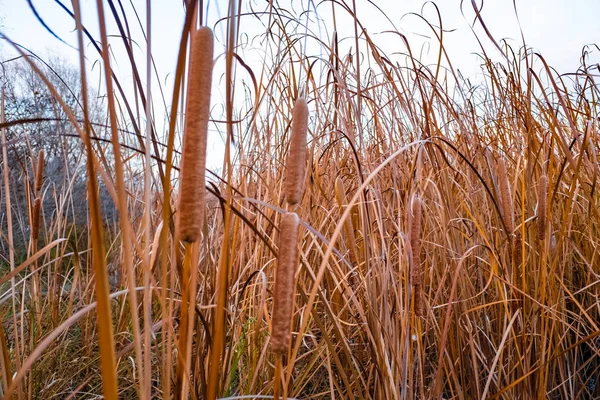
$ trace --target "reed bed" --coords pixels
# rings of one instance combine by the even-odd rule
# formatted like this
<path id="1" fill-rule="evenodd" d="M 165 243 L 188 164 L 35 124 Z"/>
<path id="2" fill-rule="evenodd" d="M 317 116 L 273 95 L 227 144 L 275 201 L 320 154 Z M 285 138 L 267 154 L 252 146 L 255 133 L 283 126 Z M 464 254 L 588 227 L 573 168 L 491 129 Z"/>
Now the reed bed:
<path id="1" fill-rule="evenodd" d="M 0 389 L 4 398 L 263 398 L 342 399 L 599 398 L 600 374 L 600 198 L 598 194 L 598 84 L 585 56 L 574 74 L 558 75 L 538 53 L 498 43 L 492 36 L 481 37 L 482 81 L 473 84 L 456 73 L 437 24 L 430 24 L 439 50 L 438 65 L 423 65 L 405 38 L 401 54 L 385 54 L 372 33 L 362 29 L 354 7 L 331 1 L 333 26 L 351 21 L 354 33 L 348 37 L 318 36 L 305 11 L 271 2 L 247 12 L 231 0 L 225 19 L 210 20 L 205 1 L 188 1 L 171 91 L 163 128 L 139 73 L 152 59 L 136 60 L 126 29 L 136 16 L 116 10 L 112 1 L 97 13 L 101 25 L 110 17 L 122 31 L 116 36 L 102 30 L 95 47 L 86 45 L 87 30 L 80 23 L 79 0 L 73 3 L 82 65 L 86 56 L 102 60 L 106 98 L 101 121 L 93 120 L 87 91 L 73 103 L 40 62 L 25 56 L 28 67 L 40 78 L 73 133 L 57 132 L 75 147 L 54 157 L 81 167 L 86 192 L 76 192 L 77 173 L 51 181 L 43 172 L 51 157 L 27 145 L 18 168 L 8 164 L 16 127 L 44 122 L 2 118 L 2 200 L 0 300 Z M 108 42 L 127 50 L 135 89 L 130 95 L 112 66 Z M 219 166 L 205 165 L 209 132 L 224 132 L 226 156 Z M 265 25 L 260 40 L 240 43 L 243 28 L 251 20 Z M 74 220 L 67 211 L 84 200 L 87 204 L 85 222 Z M 100 200 L 102 192 L 116 212 L 111 220 Z M 21 191 L 29 198 L 24 216 L 18 205 Z M 212 40 L 212 31 L 225 33 L 225 41 Z M 13 245 L 21 235 L 27 238 L 22 250 Z M 81 86 L 87 88 L 85 68 L 81 68 Z"/>

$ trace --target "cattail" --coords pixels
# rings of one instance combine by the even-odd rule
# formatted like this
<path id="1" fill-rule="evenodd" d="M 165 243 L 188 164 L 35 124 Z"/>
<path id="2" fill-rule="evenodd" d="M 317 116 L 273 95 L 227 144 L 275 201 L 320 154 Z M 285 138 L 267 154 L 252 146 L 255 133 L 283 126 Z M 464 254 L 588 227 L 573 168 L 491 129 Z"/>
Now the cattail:
<path id="1" fill-rule="evenodd" d="M 518 271 L 521 265 L 523 260 L 522 259 L 523 254 L 522 253 L 522 236 L 520 231 L 519 231 L 515 234 L 514 247 L 513 255 L 514 263 L 515 267 Z"/>
<path id="2" fill-rule="evenodd" d="M 547 222 L 546 218 L 547 212 L 547 201 L 548 179 L 547 175 L 541 175 L 538 185 L 538 196 L 537 219 L 537 236 L 540 241 L 544 240 L 545 236 L 546 226 Z"/>
<path id="3" fill-rule="evenodd" d="M 421 316 L 424 314 L 422 297 L 422 284 L 417 284 L 419 285 L 413 285 L 414 307 L 414 312 L 417 317 Z"/>
<path id="4" fill-rule="evenodd" d="M 212 80 L 214 39 L 211 29 L 207 27 L 202 27 L 192 34 L 190 49 L 190 64 L 188 76 L 182 158 L 181 162 L 179 212 L 179 236 L 181 240 L 191 242 L 198 240 L 200 236 L 205 200 L 205 169 L 208 123 L 210 107 L 210 96 Z"/>
<path id="5" fill-rule="evenodd" d="M 31 234 L 32 242 L 36 243 L 39 235 L 40 220 L 41 208 L 42 201 L 41 196 L 41 192 L 43 181 L 44 155 L 44 150 L 39 150 L 36 168 L 36 172 L 34 180 L 34 194 L 35 198 L 32 211 L 31 218 Z"/>
<path id="6" fill-rule="evenodd" d="M 290 145 L 289 153 L 287 157 L 285 191 L 287 202 L 291 205 L 295 205 L 300 202 L 304 189 L 304 180 L 306 165 L 307 137 L 308 117 L 308 108 L 305 98 L 298 98 L 295 104 L 293 111 Z"/>
<path id="7" fill-rule="evenodd" d="M 409 240 L 411 253 L 410 262 L 410 279 L 413 287 L 414 301 L 414 311 L 416 316 L 421 316 L 423 312 L 421 294 L 422 289 L 420 249 L 422 201 L 418 196 L 413 196 L 411 203 L 408 221 L 409 225 Z"/>
<path id="8" fill-rule="evenodd" d="M 42 187 L 43 180 L 44 158 L 44 151 L 40 150 L 38 154 L 37 165 L 35 179 L 35 193 L 36 197 L 38 196 L 41 191 Z"/>
<path id="9" fill-rule="evenodd" d="M 346 199 L 344 183 L 340 177 L 337 177 L 335 181 L 335 196 L 339 206 L 341 207 L 345 206 L 346 202 L 347 202 Z"/>
<path id="10" fill-rule="evenodd" d="M 34 201 L 34 206 L 32 212 L 31 230 L 32 234 L 32 240 L 35 244 L 37 241 L 39 234 L 40 217 L 41 209 L 41 197 L 37 197 Z"/>
<path id="11" fill-rule="evenodd" d="M 299 219 L 296 213 L 291 212 L 284 215 L 280 225 L 279 242 L 279 251 L 275 278 L 273 310 L 272 317 L 272 325 L 271 346 L 274 353 L 281 354 L 286 353 L 291 336 L 291 321 L 293 309 L 294 291 L 294 278 L 298 262 L 298 247 Z"/>
<path id="12" fill-rule="evenodd" d="M 497 165 L 497 173 L 503 219 L 510 238 L 514 230 L 514 218 L 512 197 L 510 189 L 510 185 L 509 178 L 504 161 L 503 159 L 499 159 Z"/>
<path id="13" fill-rule="evenodd" d="M 411 248 L 410 272 L 411 278 L 412 285 L 417 285 L 421 284 L 420 253 L 421 216 L 422 202 L 418 196 L 413 196 L 411 204 L 411 211 L 409 215 L 409 240 Z"/>

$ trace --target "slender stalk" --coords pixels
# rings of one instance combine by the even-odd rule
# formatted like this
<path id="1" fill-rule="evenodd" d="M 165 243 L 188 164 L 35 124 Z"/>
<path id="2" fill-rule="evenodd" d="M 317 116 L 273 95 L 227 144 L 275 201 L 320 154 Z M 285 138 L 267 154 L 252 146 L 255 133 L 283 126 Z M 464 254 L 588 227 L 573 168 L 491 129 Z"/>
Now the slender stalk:
<path id="1" fill-rule="evenodd" d="M 150 399 L 152 395 L 151 391 L 152 371 L 151 357 L 152 341 L 151 331 L 152 323 L 152 311 L 150 281 L 151 272 L 150 257 L 151 240 L 153 228 L 152 223 L 152 205 L 151 190 L 152 182 L 151 141 L 153 128 L 152 127 L 152 76 L 152 26 L 151 21 L 152 14 L 151 1 L 147 0 L 146 3 L 146 79 L 146 123 L 144 191 L 144 197 L 146 206 L 144 210 L 145 217 L 144 244 L 145 244 L 143 256 L 144 274 L 143 310 L 144 316 L 144 335 L 143 340 L 144 346 L 143 361 L 144 381 L 146 385 L 142 387 L 142 398 Z"/>
<path id="2" fill-rule="evenodd" d="M 108 281 L 101 213 L 98 195 L 98 186 L 95 167 L 93 161 L 95 157 L 91 140 L 91 127 L 88 112 L 89 108 L 87 102 L 85 64 L 80 5 L 78 0 L 74 0 L 73 4 L 76 17 L 76 23 L 78 37 L 84 120 L 84 131 L 87 139 L 86 146 L 88 185 L 88 196 L 91 226 L 93 266 L 95 275 L 99 342 L 102 380 L 104 397 L 109 400 L 116 400 L 118 396 L 118 386 L 117 379 L 112 314 L 110 305 Z M 108 61 L 108 46 L 105 27 L 103 21 L 102 1 L 98 0 L 98 4 L 105 60 L 105 69 L 108 75 L 110 68 Z M 113 105 L 112 112 L 112 126 L 113 132 L 116 136 L 116 118 Z M 109 99 L 111 99 L 112 88 L 108 82 L 112 81 L 109 74 L 107 86 Z M 119 160 L 120 151 L 115 151 L 116 160 Z M 125 199 L 125 193 L 123 189 L 121 198 Z M 115 141 L 117 148 L 119 142 L 117 137 Z M 133 325 L 137 326 L 137 321 L 133 319 Z M 141 367 L 138 353 L 138 366 Z M 127 230 L 127 226 L 124 233 L 125 239 Z M 133 291 L 130 297 L 135 298 Z M 126 259 L 130 254 L 125 254 Z M 122 176 L 120 182 L 123 183 Z"/>
<path id="3" fill-rule="evenodd" d="M 9 243 L 14 243 L 10 184 L 8 155 L 7 151 L 6 128 L 2 127 L 0 130 L 1 135 L 3 164 L 4 192 L 6 218 L 7 222 L 7 234 Z M 16 351 L 16 355 L 15 359 L 16 369 L 19 370 L 21 365 L 21 354 L 23 354 L 19 338 L 18 330 L 14 328 L 13 335 Z M 5 89 L 2 85 L 1 91 L 0 122 L 5 123 Z M 15 261 L 14 246 L 9 246 L 9 267 L 12 273 L 15 269 Z M 17 314 L 16 296 L 11 296 L 12 303 L 13 325 L 14 327 L 18 326 L 16 318 Z M 7 387 L 11 385 L 12 376 L 10 373 L 10 362 L 8 362 L 6 371 L 7 379 Z M 10 283 L 11 291 L 16 294 L 15 278 L 11 276 Z M 20 400 L 23 396 L 21 383 L 19 382 L 17 389 L 17 395 Z"/>

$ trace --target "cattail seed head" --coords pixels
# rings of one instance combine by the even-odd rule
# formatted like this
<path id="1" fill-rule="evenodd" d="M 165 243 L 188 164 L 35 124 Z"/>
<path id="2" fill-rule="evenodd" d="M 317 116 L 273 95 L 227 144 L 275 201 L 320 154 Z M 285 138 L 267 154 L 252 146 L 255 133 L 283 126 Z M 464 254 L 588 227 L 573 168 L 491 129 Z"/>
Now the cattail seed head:
<path id="1" fill-rule="evenodd" d="M 31 227 L 31 238 L 34 243 L 37 242 L 38 236 L 39 236 L 40 218 L 42 202 L 41 196 L 41 192 L 43 181 L 44 157 L 44 151 L 40 150 L 38 154 L 36 169 L 34 180 L 34 199 L 33 208 L 31 211 L 31 219 L 30 223 Z"/>
<path id="2" fill-rule="evenodd" d="M 304 189 L 304 179 L 306 167 L 307 138 L 308 122 L 308 108 L 305 98 L 298 98 L 294 106 L 292 119 L 290 147 L 286 162 L 286 172 L 285 193 L 287 202 L 291 205 L 295 205 L 300 202 Z"/>
<path id="3" fill-rule="evenodd" d="M 538 185 L 538 196 L 537 219 L 537 236 L 540 241 L 544 240 L 547 222 L 546 218 L 547 212 L 547 201 L 548 179 L 547 175 L 541 175 Z"/>
<path id="4" fill-rule="evenodd" d="M 414 300 L 414 310 L 415 316 L 422 316 L 424 313 L 423 307 L 422 292 L 422 284 L 418 284 L 413 286 Z"/>
<path id="5" fill-rule="evenodd" d="M 31 228 L 32 240 L 35 244 L 37 241 L 39 234 L 40 219 L 41 209 L 41 197 L 37 197 L 34 202 L 32 213 Z"/>
<path id="6" fill-rule="evenodd" d="M 190 61 L 186 99 L 185 120 L 183 139 L 183 148 L 181 161 L 179 211 L 179 238 L 184 241 L 192 242 L 198 240 L 200 236 L 205 200 L 205 168 L 208 124 L 210 108 L 210 96 L 212 81 L 214 39 L 211 29 L 207 27 L 202 27 L 192 34 L 190 46 Z"/>
<path id="7" fill-rule="evenodd" d="M 418 196 L 413 196 L 411 203 L 410 211 L 408 220 L 409 224 L 409 240 L 411 253 L 410 264 L 410 271 L 411 283 L 417 286 L 421 284 L 420 252 L 420 248 L 422 201 Z"/>
<path id="8" fill-rule="evenodd" d="M 509 178 L 504 160 L 500 158 L 497 164 L 497 173 L 501 204 L 503 220 L 509 235 L 512 235 L 514 230 L 514 215 L 512 198 Z"/>
<path id="9" fill-rule="evenodd" d="M 43 180 L 44 158 L 44 151 L 40 150 L 38 154 L 37 165 L 35 179 L 35 193 L 36 197 L 38 196 L 41 191 L 42 187 Z"/>
<path id="10" fill-rule="evenodd" d="M 518 231 L 515 235 L 514 251 L 513 255 L 515 267 L 518 272 L 523 260 L 522 244 L 523 246 L 522 239 L 522 235 L 520 231 Z"/>
<path id="11" fill-rule="evenodd" d="M 291 338 L 291 320 L 293 311 L 294 293 L 294 278 L 298 263 L 298 249 L 299 219 L 296 213 L 291 212 L 285 214 L 282 219 L 280 227 L 279 240 L 279 251 L 275 278 L 272 320 L 272 325 L 271 346 L 274 353 L 283 354 L 287 352 L 289 342 Z"/>
<path id="12" fill-rule="evenodd" d="M 337 177 L 335 181 L 335 196 L 337 201 L 340 208 L 345 206 L 347 202 L 346 199 L 345 189 L 344 184 L 341 178 Z"/>

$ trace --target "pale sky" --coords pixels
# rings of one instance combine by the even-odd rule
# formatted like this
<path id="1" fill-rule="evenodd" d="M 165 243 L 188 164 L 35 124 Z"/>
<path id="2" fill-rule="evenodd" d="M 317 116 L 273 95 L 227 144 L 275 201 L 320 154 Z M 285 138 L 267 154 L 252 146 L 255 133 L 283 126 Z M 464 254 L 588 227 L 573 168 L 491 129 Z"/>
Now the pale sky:
<path id="1" fill-rule="evenodd" d="M 573 72 L 579 65 L 582 46 L 600 42 L 600 27 L 597 22 L 600 15 L 600 0 L 515 0 L 516 6 L 527 45 L 542 53 L 547 61 L 560 72 Z M 158 77 L 152 85 L 155 91 L 159 82 L 165 89 L 169 100 L 183 20 L 182 0 L 152 0 L 152 51 L 158 71 Z M 78 64 L 77 52 L 60 42 L 46 31 L 36 19 L 25 0 L 0 0 L 0 28 L 9 38 L 44 57 L 50 54 L 60 54 Z M 437 4 L 441 13 L 444 29 L 453 31 L 445 34 L 445 45 L 454 65 L 466 76 L 477 76 L 480 59 L 473 54 L 481 52 L 470 27 L 475 14 L 470 0 L 465 0 L 461 10 L 461 0 L 437 0 Z M 424 63 L 433 62 L 436 50 L 427 44 L 431 32 L 425 23 L 411 13 L 422 14 L 433 24 L 437 24 L 433 4 L 422 0 L 372 0 L 380 7 L 395 26 L 409 38 L 414 54 L 422 54 Z M 512 0 L 484 0 L 481 14 L 496 41 L 505 38 L 518 49 L 521 43 L 519 28 Z M 392 27 L 367 0 L 357 0 L 358 16 L 370 34 L 388 54 L 405 51 L 405 47 L 396 36 L 384 32 Z M 76 47 L 76 39 L 73 20 L 52 0 L 32 0 L 45 22 L 64 40 Z M 133 13 L 131 3 L 135 5 L 145 30 L 145 0 L 123 0 L 133 38 L 138 46 L 135 52 L 141 74 L 145 72 L 145 43 L 138 21 Z M 117 61 L 113 66 L 124 83 L 132 82 L 128 59 L 119 44 L 119 39 L 115 39 L 113 50 Z M 98 35 L 96 7 L 96 0 L 81 0 L 84 23 L 94 35 Z M 214 27 L 216 22 L 227 13 L 227 0 L 209 1 L 208 25 Z M 244 17 L 241 22 L 241 32 L 251 38 L 263 32 L 255 17 Z M 483 33 L 481 26 L 476 22 L 474 29 L 493 58 L 499 61 L 499 54 Z M 343 23 L 343 10 L 337 8 L 338 27 L 341 37 L 352 35 L 352 23 Z M 308 0 L 278 0 L 281 5 L 297 11 L 308 9 Z M 268 4 L 266 0 L 243 0 L 245 12 L 249 6 L 258 11 L 264 10 Z M 319 14 L 326 22 L 331 9 L 331 2 L 316 2 Z M 89 45 L 86 49 L 92 73 L 100 74 L 101 70 L 92 64 L 99 57 Z M 255 70 L 260 71 L 260 58 L 256 54 L 254 59 L 251 52 L 244 60 Z M 322 27 L 310 26 L 320 36 L 331 35 L 333 28 L 326 23 Z M 225 26 L 222 22 L 215 29 L 217 40 L 223 41 Z M 8 44 L 0 43 L 0 58 L 6 58 L 10 53 Z M 110 34 L 119 34 L 112 18 L 108 18 Z M 598 62 L 598 50 L 592 48 L 591 60 Z M 164 113 L 154 100 L 158 119 Z M 70 0 L 61 0 L 70 7 Z M 213 96 L 213 102 L 219 101 L 218 96 Z M 110 12 L 105 1 L 105 13 Z M 215 58 L 221 49 L 217 45 Z"/>
<path id="2" fill-rule="evenodd" d="M 549 61 L 560 70 L 573 68 L 577 63 L 583 44 L 600 43 L 600 28 L 597 21 L 600 14 L 600 0 L 516 0 L 516 4 L 527 43 L 542 52 Z M 0 0 L 0 26 L 9 37 L 36 52 L 57 51 L 76 60 L 76 53 L 48 34 L 35 17 L 27 4 L 27 0 Z M 183 18 L 182 0 L 153 0 L 153 53 L 161 55 L 155 59 L 164 75 L 172 71 Z M 445 28 L 456 30 L 447 34 L 447 44 L 455 60 L 468 65 L 469 53 L 479 51 L 468 26 L 474 15 L 470 0 L 465 0 L 463 6 L 465 18 L 460 10 L 461 0 L 437 0 L 436 3 L 441 12 Z M 424 0 L 380 0 L 373 2 L 383 9 L 395 25 L 417 44 L 421 41 L 416 33 L 427 34 L 427 28 L 409 13 L 420 13 L 425 4 L 424 15 L 433 22 L 433 7 Z M 496 39 L 507 38 L 520 41 L 517 22 L 514 13 L 512 0 L 487 0 L 483 2 L 482 16 Z M 53 0 L 32 0 L 41 16 L 56 33 L 71 44 L 75 45 L 74 24 Z M 360 19 L 372 34 L 389 28 L 388 24 L 366 0 L 357 0 Z M 84 23 L 89 26 L 93 33 L 97 33 L 96 0 L 82 0 Z M 227 0 L 209 1 L 209 21 L 213 24 L 227 13 Z M 130 0 L 136 7 L 141 21 L 145 24 L 145 1 Z M 260 10 L 267 4 L 266 0 L 250 0 L 242 3 Z M 244 18 L 241 29 L 253 30 L 257 27 L 253 18 Z M 308 1 L 292 0 L 293 6 L 296 10 L 308 8 Z M 136 38 L 140 39 L 136 18 L 131 18 L 130 25 Z M 326 2 L 318 11 L 326 15 L 332 7 Z M 131 15 L 130 1 L 123 1 L 126 11 Z M 61 0 L 69 7 L 71 1 Z M 481 29 L 477 25 L 476 32 L 481 33 Z M 338 9 L 338 16 L 343 13 Z M 285 4 L 288 0 L 279 2 Z"/>

